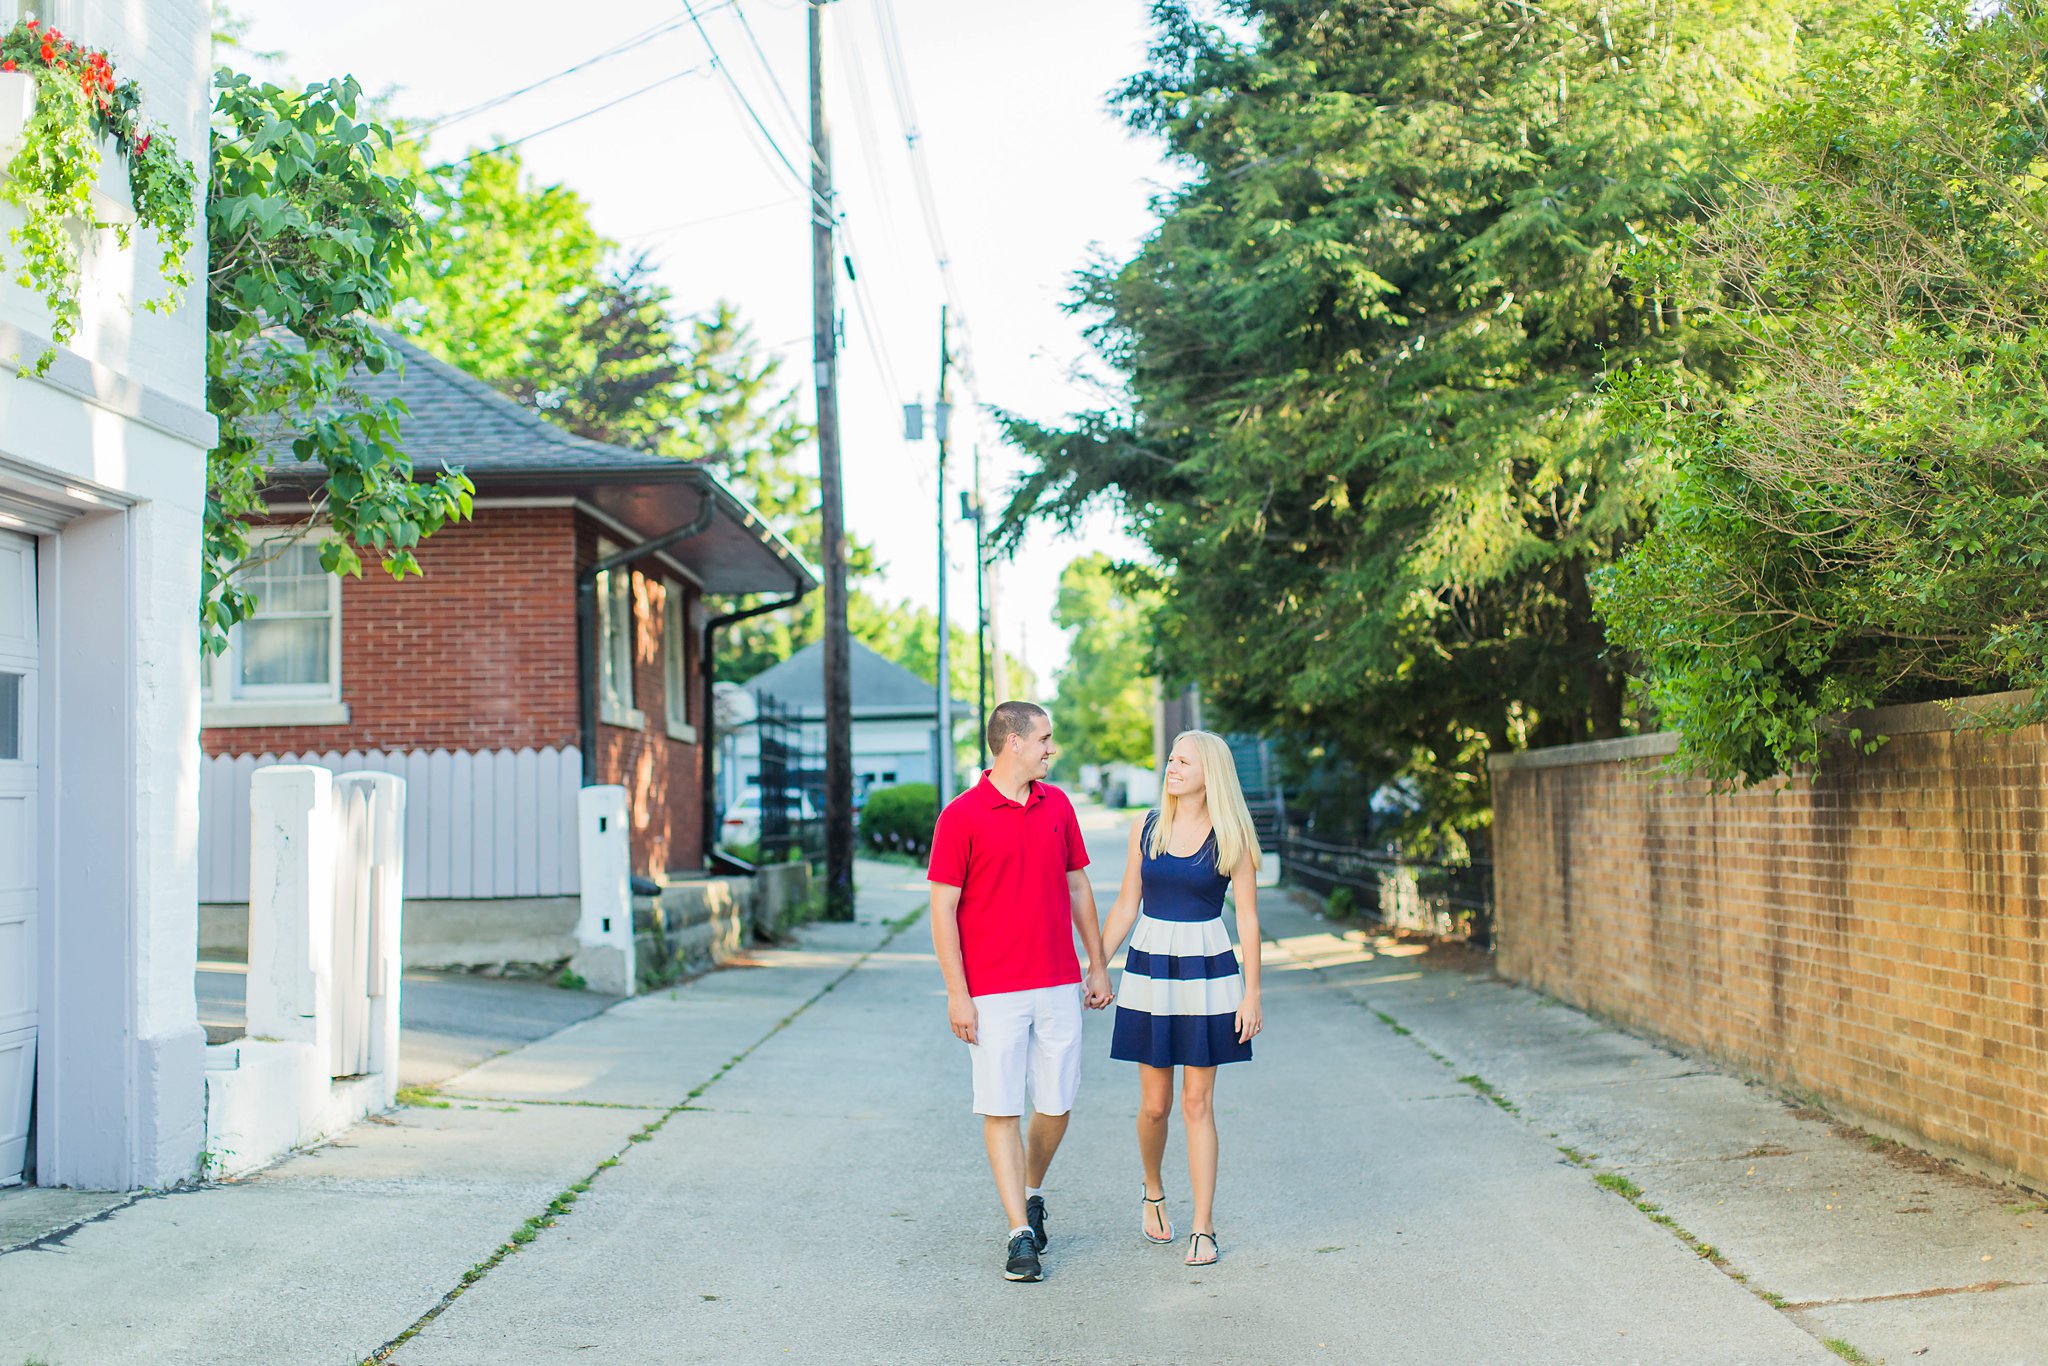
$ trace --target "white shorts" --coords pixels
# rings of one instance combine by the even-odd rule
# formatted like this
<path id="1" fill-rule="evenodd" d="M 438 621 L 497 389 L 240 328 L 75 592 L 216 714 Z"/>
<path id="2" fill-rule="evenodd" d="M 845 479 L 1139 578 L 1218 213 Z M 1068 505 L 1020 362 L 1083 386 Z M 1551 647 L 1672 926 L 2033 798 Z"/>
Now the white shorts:
<path id="1" fill-rule="evenodd" d="M 1039 1114 L 1063 1115 L 1073 1109 L 1081 1072 L 1083 1006 L 1080 983 L 1070 984 L 972 997 L 977 1010 L 977 1043 L 968 1045 L 972 1061 L 974 1113 L 989 1116 L 1019 1116 L 1024 1113 L 1027 1089 Z"/>

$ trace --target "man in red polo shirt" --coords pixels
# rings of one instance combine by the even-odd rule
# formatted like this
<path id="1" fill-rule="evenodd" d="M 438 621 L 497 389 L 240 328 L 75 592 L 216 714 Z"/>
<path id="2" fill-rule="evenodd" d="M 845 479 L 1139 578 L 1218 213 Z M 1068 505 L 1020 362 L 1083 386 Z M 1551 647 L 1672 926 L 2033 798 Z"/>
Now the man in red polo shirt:
<path id="1" fill-rule="evenodd" d="M 993 710 L 986 735 L 993 765 L 974 786 L 947 805 L 937 820 L 928 872 L 934 947 L 946 983 L 951 1029 L 971 1050 L 975 1112 L 983 1115 L 986 1151 L 1010 1228 L 1005 1274 L 1011 1280 L 1038 1281 L 1046 1242 L 1044 1201 L 1040 1188 L 1068 1124 L 1080 1074 L 1082 1005 L 1101 1010 L 1112 998 L 1097 911 L 1085 870 L 1089 861 L 1072 804 L 1061 790 L 1043 781 L 1056 751 L 1049 714 L 1034 704 L 1009 700 Z M 1090 960 L 1085 984 L 1073 945 L 1077 930 Z M 1035 1109 L 1027 1143 L 1020 1124 L 1028 1092 Z"/>

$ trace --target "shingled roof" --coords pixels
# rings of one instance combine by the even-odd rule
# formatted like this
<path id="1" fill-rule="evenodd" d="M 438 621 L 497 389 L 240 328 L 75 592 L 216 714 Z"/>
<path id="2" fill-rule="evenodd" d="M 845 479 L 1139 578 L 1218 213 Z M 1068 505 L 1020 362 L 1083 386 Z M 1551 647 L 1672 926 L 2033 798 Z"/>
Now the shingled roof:
<path id="1" fill-rule="evenodd" d="M 933 719 L 936 708 L 935 686 L 856 639 L 849 642 L 849 669 L 853 716 L 857 719 Z M 741 685 L 758 700 L 766 696 L 795 712 L 800 719 L 821 719 L 824 711 L 823 642 L 813 642 Z M 976 704 L 955 699 L 955 719 L 972 716 Z"/>
<path id="2" fill-rule="evenodd" d="M 401 399 L 407 411 L 400 424 L 400 438 L 417 471 L 427 476 L 445 467 L 462 469 L 476 484 L 479 498 L 568 495 L 613 524 L 621 535 L 650 539 L 694 519 L 709 497 L 719 513 L 704 533 L 665 552 L 718 594 L 809 590 L 819 583 L 817 571 L 709 466 L 593 441 L 571 433 L 463 371 L 436 358 L 395 334 L 385 334 L 404 362 L 377 375 L 360 368 L 351 374 L 349 384 L 373 399 Z M 270 465 L 273 498 L 302 497 L 303 484 L 319 472 L 280 449 Z"/>

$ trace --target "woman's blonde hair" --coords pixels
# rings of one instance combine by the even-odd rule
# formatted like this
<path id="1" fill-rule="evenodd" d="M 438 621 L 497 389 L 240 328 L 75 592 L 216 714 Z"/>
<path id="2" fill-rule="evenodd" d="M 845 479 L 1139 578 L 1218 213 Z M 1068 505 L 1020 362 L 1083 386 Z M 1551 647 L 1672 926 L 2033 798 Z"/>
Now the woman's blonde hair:
<path id="1" fill-rule="evenodd" d="M 1218 871 L 1225 877 L 1233 876 L 1241 860 L 1248 854 L 1255 870 L 1260 864 L 1260 852 L 1257 835 L 1240 785 L 1232 752 L 1221 736 L 1204 730 L 1189 730 L 1175 737 L 1176 748 L 1182 740 L 1191 741 L 1203 771 L 1207 812 L 1212 827 Z M 1150 856 L 1164 855 L 1180 798 L 1166 790 L 1162 771 L 1160 802 L 1147 843 Z"/>

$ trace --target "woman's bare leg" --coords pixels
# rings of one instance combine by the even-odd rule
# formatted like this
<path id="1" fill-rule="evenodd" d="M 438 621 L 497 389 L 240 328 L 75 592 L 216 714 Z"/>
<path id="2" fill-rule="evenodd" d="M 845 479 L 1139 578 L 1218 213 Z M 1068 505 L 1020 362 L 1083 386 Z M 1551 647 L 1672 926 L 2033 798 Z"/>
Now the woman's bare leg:
<path id="1" fill-rule="evenodd" d="M 1213 1115 L 1213 1094 L 1216 1071 L 1214 1067 L 1183 1067 L 1181 1102 L 1187 1136 L 1189 1171 L 1192 1189 L 1192 1231 L 1214 1234 L 1213 1203 L 1217 1174 L 1219 1146 Z"/>
<path id="2" fill-rule="evenodd" d="M 1163 1197 L 1162 1165 L 1173 1098 L 1173 1069 L 1152 1067 L 1139 1064 L 1141 1095 L 1137 1118 L 1137 1131 L 1146 1197 Z M 1149 1204 L 1144 1207 L 1144 1229 L 1155 1237 L 1169 1236 L 1162 1206 Z"/>

